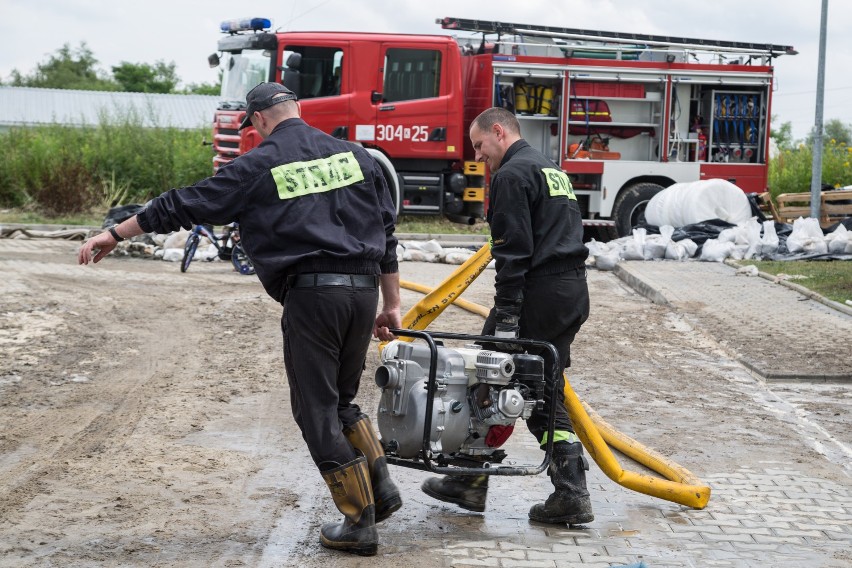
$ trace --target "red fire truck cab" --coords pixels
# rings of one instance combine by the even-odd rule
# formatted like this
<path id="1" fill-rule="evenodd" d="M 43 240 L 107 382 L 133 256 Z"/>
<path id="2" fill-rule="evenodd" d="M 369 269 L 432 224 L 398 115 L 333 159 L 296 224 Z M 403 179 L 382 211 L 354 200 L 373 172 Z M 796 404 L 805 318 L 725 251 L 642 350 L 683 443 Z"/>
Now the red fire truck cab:
<path id="1" fill-rule="evenodd" d="M 364 146 L 381 164 L 400 214 L 443 214 L 459 221 L 472 221 L 483 216 L 487 205 L 487 171 L 475 161 L 467 133 L 471 120 L 488 107 L 502 106 L 517 114 L 524 138 L 554 160 L 571 177 L 586 224 L 622 236 L 643 219 L 644 204 L 657 192 L 674 183 L 713 178 L 728 179 L 746 191 L 765 191 L 767 178 L 769 118 L 773 76 L 772 57 L 796 52 L 788 46 L 665 37 L 445 18 L 437 21 L 446 29 L 469 33 L 468 37 L 340 32 L 299 32 L 267 33 L 268 19 L 223 22 L 218 49 L 224 56 L 222 100 L 214 120 L 215 168 L 258 145 L 260 138 L 253 128 L 236 131 L 245 111 L 245 94 L 260 81 L 279 81 L 296 92 L 308 123 L 336 137 Z M 215 54 L 210 64 L 221 62 Z"/>

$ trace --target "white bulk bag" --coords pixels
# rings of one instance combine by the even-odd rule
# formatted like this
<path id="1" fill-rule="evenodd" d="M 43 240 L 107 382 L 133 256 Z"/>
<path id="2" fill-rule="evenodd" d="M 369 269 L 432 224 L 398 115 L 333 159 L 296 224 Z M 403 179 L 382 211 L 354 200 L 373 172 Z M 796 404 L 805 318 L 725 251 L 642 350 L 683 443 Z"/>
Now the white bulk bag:
<path id="1" fill-rule="evenodd" d="M 752 215 L 748 199 L 741 189 L 728 181 L 719 179 L 682 183 L 677 183 L 661 191 L 650 200 L 645 211 L 645 219 L 648 224 L 657 226 L 668 225 L 680 227 L 712 219 L 719 219 L 736 225 L 747 221 Z"/>

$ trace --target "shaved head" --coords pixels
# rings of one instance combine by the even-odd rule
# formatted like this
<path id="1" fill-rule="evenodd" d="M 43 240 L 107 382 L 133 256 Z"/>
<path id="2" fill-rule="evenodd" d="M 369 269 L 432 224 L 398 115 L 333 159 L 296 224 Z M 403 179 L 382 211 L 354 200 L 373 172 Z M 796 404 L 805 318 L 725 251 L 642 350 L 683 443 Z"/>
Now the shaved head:
<path id="1" fill-rule="evenodd" d="M 475 126 L 482 131 L 489 131 L 494 124 L 500 124 L 507 133 L 513 135 L 520 136 L 520 125 L 515 115 L 511 112 L 503 108 L 497 107 L 493 107 L 481 113 L 473 122 L 471 127 Z"/>
<path id="2" fill-rule="evenodd" d="M 510 146 L 521 138 L 519 122 L 513 113 L 503 108 L 493 107 L 483 112 L 472 122 L 469 134 L 476 160 L 485 163 L 492 172 L 496 172 L 499 168 L 506 153 Z"/>

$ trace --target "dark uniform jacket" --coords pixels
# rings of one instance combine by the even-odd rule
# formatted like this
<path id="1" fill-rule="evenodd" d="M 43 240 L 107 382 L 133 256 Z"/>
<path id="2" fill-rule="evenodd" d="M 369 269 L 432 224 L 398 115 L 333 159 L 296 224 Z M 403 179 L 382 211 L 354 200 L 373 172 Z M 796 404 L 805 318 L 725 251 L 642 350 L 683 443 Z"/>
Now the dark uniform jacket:
<path id="1" fill-rule="evenodd" d="M 216 175 L 191 186 L 171 190 L 152 200 L 137 217 L 143 231 L 165 233 L 203 223 L 220 225 L 238 221 L 243 245 L 268 293 L 277 300 L 282 301 L 287 276 L 294 273 L 331 272 L 358 274 L 397 273 L 394 206 L 379 164 L 362 148 L 334 138 L 308 125 L 301 119 L 293 118 L 281 122 L 258 147 L 220 168 Z"/>
<path id="2" fill-rule="evenodd" d="M 589 252 L 583 243 L 583 230 L 581 213 L 568 177 L 558 166 L 522 139 L 509 146 L 498 170 L 491 179 L 488 219 L 492 237 L 492 254 L 496 261 L 495 302 L 496 306 L 517 305 L 523 300 L 524 281 L 528 275 L 555 274 L 583 266 Z"/>

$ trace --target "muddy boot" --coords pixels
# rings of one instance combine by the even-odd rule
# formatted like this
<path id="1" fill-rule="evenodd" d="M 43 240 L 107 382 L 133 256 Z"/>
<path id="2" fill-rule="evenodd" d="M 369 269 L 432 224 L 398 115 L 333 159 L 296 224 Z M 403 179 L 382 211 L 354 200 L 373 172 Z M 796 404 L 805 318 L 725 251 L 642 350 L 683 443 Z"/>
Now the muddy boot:
<path id="1" fill-rule="evenodd" d="M 368 417 L 364 417 L 352 426 L 344 429 L 344 435 L 353 447 L 363 453 L 368 463 L 372 488 L 375 502 L 375 522 L 381 522 L 389 517 L 403 505 L 398 488 L 392 481 L 390 477 L 384 452 L 377 436 Z"/>
<path id="2" fill-rule="evenodd" d="M 367 462 L 364 457 L 359 457 L 351 462 L 321 473 L 331 492 L 335 504 L 344 517 L 343 522 L 324 524 L 321 529 L 321 544 L 327 548 L 369 556 L 376 555 L 378 539 L 375 524 L 375 510 Z"/>
<path id="3" fill-rule="evenodd" d="M 484 512 L 488 486 L 488 475 L 465 475 L 463 476 L 448 476 L 441 478 L 430 478 L 424 481 L 421 487 L 422 491 L 433 498 L 443 501 L 453 503 L 465 509 L 477 512 Z"/>
<path id="4" fill-rule="evenodd" d="M 592 522 L 594 518 L 590 497 L 586 485 L 585 473 L 588 469 L 588 463 L 583 455 L 582 444 L 561 442 L 554 445 L 552 460 L 548 473 L 556 490 L 548 498 L 545 503 L 533 505 L 528 515 L 531 520 L 545 523 L 578 525 Z"/>

